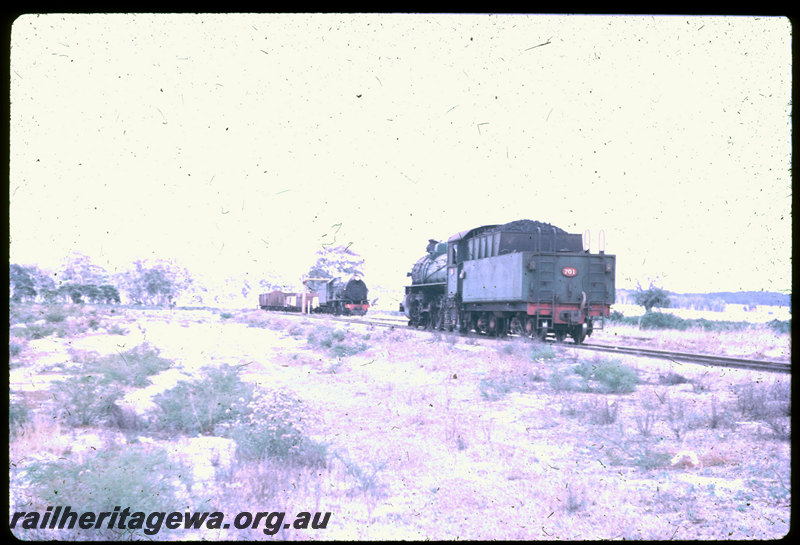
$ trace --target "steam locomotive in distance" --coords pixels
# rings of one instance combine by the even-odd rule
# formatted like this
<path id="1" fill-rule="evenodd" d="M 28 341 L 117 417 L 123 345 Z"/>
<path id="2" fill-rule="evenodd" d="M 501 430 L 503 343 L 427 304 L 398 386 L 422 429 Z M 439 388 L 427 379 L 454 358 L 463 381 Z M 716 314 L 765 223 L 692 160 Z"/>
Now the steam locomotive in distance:
<path id="1" fill-rule="evenodd" d="M 457 233 L 444 242 L 429 240 L 426 255 L 417 261 L 410 272 L 411 284 L 405 288 L 405 297 L 399 308 L 408 318 L 410 326 L 476 332 L 493 336 L 516 335 L 543 338 L 551 334 L 560 343 L 569 334 L 578 345 L 596 329 L 601 329 L 615 299 L 615 256 L 605 254 L 603 249 L 592 255 L 588 248 L 588 237 L 568 233 L 549 224 L 530 220 L 520 220 L 502 225 L 486 225 Z"/>
<path id="2" fill-rule="evenodd" d="M 306 292 L 294 293 L 276 290 L 266 294 L 259 295 L 259 307 L 264 310 L 275 310 L 295 312 L 322 313 L 341 315 L 365 315 L 369 307 L 367 286 L 361 279 L 353 278 L 346 282 L 338 278 L 311 278 L 303 281 L 308 289 Z"/>

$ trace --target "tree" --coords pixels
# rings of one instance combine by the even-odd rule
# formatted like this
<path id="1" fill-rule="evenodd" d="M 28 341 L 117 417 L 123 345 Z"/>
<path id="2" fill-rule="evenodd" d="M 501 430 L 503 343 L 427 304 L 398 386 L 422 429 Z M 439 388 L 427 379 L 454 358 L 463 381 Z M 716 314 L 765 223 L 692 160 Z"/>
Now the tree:
<path id="1" fill-rule="evenodd" d="M 34 277 L 29 267 L 24 267 L 17 264 L 9 264 L 9 271 L 10 293 L 10 299 L 15 302 L 22 302 L 26 300 L 30 301 L 35 300 L 37 293 L 35 286 Z"/>
<path id="2" fill-rule="evenodd" d="M 47 303 L 53 303 L 59 298 L 58 291 L 55 279 L 59 275 L 40 269 L 36 266 L 30 266 L 29 268 L 35 284 L 35 288 L 37 292 L 37 298 Z"/>
<path id="3" fill-rule="evenodd" d="M 670 300 L 666 291 L 659 287 L 655 286 L 654 282 L 651 281 L 648 289 L 643 289 L 637 281 L 637 288 L 634 294 L 634 300 L 636 304 L 644 307 L 646 312 L 647 313 L 651 312 L 653 307 L 664 308 L 668 308 L 670 305 Z"/>
<path id="4" fill-rule="evenodd" d="M 109 276 L 105 269 L 97 265 L 93 264 L 90 258 L 84 254 L 73 252 L 66 257 L 63 261 L 59 277 L 60 282 L 64 284 L 87 285 L 97 285 L 106 284 Z"/>
<path id="5" fill-rule="evenodd" d="M 318 277 L 331 278 L 345 276 L 363 276 L 364 263 L 364 259 L 347 246 L 341 245 L 335 246 L 326 246 L 317 252 L 317 261 L 310 269 L 307 276 L 312 277 Z"/>
<path id="6" fill-rule="evenodd" d="M 179 294 L 188 288 L 193 281 L 187 270 L 171 262 L 163 260 L 148 261 L 142 260 L 136 260 L 128 270 L 119 275 L 119 282 L 131 301 L 136 304 L 165 305 L 172 305 Z"/>

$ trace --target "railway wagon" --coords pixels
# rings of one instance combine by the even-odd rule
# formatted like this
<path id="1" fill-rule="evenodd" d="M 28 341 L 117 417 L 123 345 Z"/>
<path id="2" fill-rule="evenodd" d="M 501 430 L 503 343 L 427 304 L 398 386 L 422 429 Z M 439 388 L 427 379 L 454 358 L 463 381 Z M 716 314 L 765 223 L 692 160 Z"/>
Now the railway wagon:
<path id="1" fill-rule="evenodd" d="M 300 312 L 302 303 L 302 294 L 283 292 L 279 290 L 275 290 L 266 294 L 259 294 L 259 308 L 266 310 L 293 311 Z M 307 300 L 310 300 L 310 295 L 307 293 Z"/>
<path id="2" fill-rule="evenodd" d="M 616 257 L 600 251 L 592 255 L 582 235 L 568 233 L 552 225 L 530 220 L 520 220 L 502 225 L 486 225 L 457 233 L 444 242 L 429 240 L 427 254 L 417 261 L 408 274 L 413 281 L 405 289 L 405 298 L 399 309 L 408 317 L 410 326 L 475 332 L 495 336 L 510 334 L 543 338 L 550 335 L 560 342 L 569 334 L 578 345 L 596 329 L 601 329 L 615 299 L 615 279 Z"/>

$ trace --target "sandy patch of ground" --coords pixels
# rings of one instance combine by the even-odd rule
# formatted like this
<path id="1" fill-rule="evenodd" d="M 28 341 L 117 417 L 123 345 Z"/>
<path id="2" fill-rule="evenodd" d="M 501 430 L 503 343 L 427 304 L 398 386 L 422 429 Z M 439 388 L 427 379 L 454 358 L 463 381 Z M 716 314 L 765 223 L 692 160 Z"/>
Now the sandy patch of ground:
<path id="1" fill-rule="evenodd" d="M 531 362 L 530 345 L 516 344 L 507 349 L 493 341 L 448 340 L 446 336 L 328 323 L 367 343 L 366 351 L 340 358 L 307 344 L 307 334 L 325 323 L 301 317 L 280 317 L 280 328 L 254 327 L 202 311 L 143 314 L 126 336 L 44 339 L 20 356 L 25 363 L 12 371 L 12 389 L 47 388 L 48 367 L 70 358 L 68 348 L 108 354 L 147 341 L 176 366 L 152 377 L 150 386 L 130 391 L 125 399 L 146 411 L 147 399 L 184 379 L 199 376 L 204 365 L 241 365 L 241 378 L 266 391 L 280 390 L 303 401 L 313 437 L 326 443 L 332 456 L 327 469 L 298 471 L 272 466 L 254 479 L 277 482 L 267 506 L 236 499 L 235 491 L 253 488 L 253 481 L 231 465 L 232 446 L 225 438 L 157 438 L 193 465 L 198 488 L 187 492 L 225 498 L 230 515 L 239 508 L 331 511 L 329 527 L 316 533 L 278 534 L 287 538 L 341 539 L 775 539 L 789 532 L 791 443 L 772 437 L 769 428 L 735 413 L 736 385 L 776 381 L 776 375 L 627 357 L 618 359 L 637 370 L 640 382 L 632 394 L 605 394 L 554 390 L 549 377 L 584 360 L 601 365 L 605 358 L 558 346 L 555 358 Z M 715 429 L 704 423 L 713 405 L 729 411 L 731 420 Z M 699 461 L 697 467 L 672 467 L 669 460 L 682 451 L 692 451 Z M 212 538 L 265 539 L 260 531 L 207 535 Z M 671 372 L 691 382 L 669 385 L 659 381 Z M 604 411 L 615 411 L 613 422 L 599 423 Z M 680 405 L 682 417 L 669 419 Z"/>

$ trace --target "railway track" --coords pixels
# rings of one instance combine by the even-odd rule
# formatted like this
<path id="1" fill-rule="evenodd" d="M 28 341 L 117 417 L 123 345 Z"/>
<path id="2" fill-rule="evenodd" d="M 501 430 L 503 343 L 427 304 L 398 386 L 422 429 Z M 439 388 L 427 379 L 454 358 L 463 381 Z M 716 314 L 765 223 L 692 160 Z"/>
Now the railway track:
<path id="1" fill-rule="evenodd" d="M 681 363 L 687 363 L 721 367 L 755 370 L 791 374 L 791 363 L 785 362 L 758 360 L 715 355 L 680 352 L 654 349 L 643 347 L 607 345 L 590 343 L 585 343 L 578 345 L 567 343 L 559 343 L 563 346 L 577 349 L 611 353 L 622 355 L 630 355 L 668 360 Z M 421 331 L 430 331 L 427 330 L 408 328 L 406 319 L 383 317 L 377 318 L 333 316 L 329 315 L 304 315 L 313 318 L 327 318 L 336 321 L 383 327 L 398 328 Z M 551 340 L 552 344 L 558 344 Z M 296 313 L 286 313 L 296 315 Z"/>
<path id="2" fill-rule="evenodd" d="M 583 344 L 581 345 L 569 345 L 574 348 L 612 353 L 623 355 L 634 355 L 653 358 L 670 360 L 675 362 L 700 364 L 704 365 L 766 371 L 784 373 L 791 373 L 791 364 L 786 362 L 766 361 L 705 354 L 688 353 L 653 349 L 640 347 L 629 347 L 594 344 Z"/>

